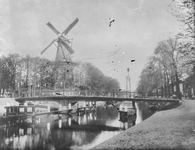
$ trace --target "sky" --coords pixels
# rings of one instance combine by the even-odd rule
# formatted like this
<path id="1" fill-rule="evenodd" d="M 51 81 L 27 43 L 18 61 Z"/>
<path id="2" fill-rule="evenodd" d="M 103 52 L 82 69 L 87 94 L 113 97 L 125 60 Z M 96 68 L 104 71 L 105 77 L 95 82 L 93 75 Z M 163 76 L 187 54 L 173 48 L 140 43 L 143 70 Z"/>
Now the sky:
<path id="1" fill-rule="evenodd" d="M 61 33 L 78 16 L 79 21 L 70 31 L 66 36 L 68 39 L 72 39 L 72 47 L 75 52 L 72 56 L 72 60 L 75 61 L 90 62 L 100 69 L 105 75 L 115 78 L 119 81 L 122 89 L 125 89 L 126 85 L 127 68 L 130 68 L 131 87 L 131 91 L 135 91 L 141 72 L 147 61 L 147 59 L 153 52 L 159 41 L 165 39 L 169 36 L 178 32 L 180 25 L 174 17 L 170 14 L 168 5 L 171 3 L 171 0 L 81 0 L 0 0 L 0 54 L 17 53 L 23 56 L 28 55 L 37 56 L 54 60 L 55 58 L 57 47 L 53 45 L 42 55 L 39 53 L 54 39 L 58 36 L 45 24 L 48 22 L 52 23 Z M 109 23 L 114 20 L 111 25 Z M 136 60 L 133 62 L 130 60 Z"/>

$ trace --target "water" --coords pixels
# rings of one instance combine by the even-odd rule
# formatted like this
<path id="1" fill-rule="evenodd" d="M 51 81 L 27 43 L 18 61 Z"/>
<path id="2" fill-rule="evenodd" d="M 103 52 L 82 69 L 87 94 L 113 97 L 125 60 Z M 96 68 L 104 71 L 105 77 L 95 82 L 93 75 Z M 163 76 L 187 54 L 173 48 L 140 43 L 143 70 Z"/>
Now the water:
<path id="1" fill-rule="evenodd" d="M 97 110 L 93 112 L 85 114 L 66 116 L 68 115 L 62 115 L 59 119 L 58 115 L 45 116 L 37 117 L 33 122 L 31 118 L 26 121 L 16 123 L 11 121 L 11 125 L 5 125 L 0 127 L 0 149 L 32 149 L 43 150 L 72 149 L 85 150 L 91 148 L 100 143 L 122 132 L 126 129 L 131 127 L 140 122 L 148 117 L 153 114 L 148 109 L 147 104 L 143 103 L 136 103 L 137 111 L 137 117 L 129 117 L 129 119 L 124 122 L 119 121 L 119 115 L 116 109 L 112 106 L 103 105 L 97 106 Z"/>

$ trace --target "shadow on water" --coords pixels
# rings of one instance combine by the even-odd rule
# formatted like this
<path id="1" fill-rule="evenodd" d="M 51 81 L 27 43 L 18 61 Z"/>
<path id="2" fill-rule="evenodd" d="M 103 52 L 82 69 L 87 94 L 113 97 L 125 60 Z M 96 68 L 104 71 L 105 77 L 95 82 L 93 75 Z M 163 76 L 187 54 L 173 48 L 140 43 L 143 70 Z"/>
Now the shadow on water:
<path id="1" fill-rule="evenodd" d="M 136 116 L 128 118 L 120 121 L 118 111 L 112 106 L 103 105 L 97 106 L 96 111 L 88 113 L 69 115 L 61 115 L 60 117 L 57 115 L 52 115 L 48 116 L 46 115 L 38 117 L 34 120 L 30 119 L 18 122 L 18 121 L 8 123 L 0 127 L 0 149 L 34 149 L 43 150 L 66 149 L 87 149 L 91 148 L 100 143 L 118 134 L 124 130 L 131 127 L 145 119 L 153 114 L 148 108 L 146 103 L 136 103 L 137 111 Z"/>

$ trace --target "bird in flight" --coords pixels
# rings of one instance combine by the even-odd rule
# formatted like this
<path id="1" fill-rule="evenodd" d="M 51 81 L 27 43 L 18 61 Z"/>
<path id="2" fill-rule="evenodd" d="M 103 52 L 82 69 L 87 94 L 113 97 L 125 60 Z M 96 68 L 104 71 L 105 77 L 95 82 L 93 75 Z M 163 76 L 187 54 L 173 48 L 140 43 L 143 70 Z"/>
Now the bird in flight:
<path id="1" fill-rule="evenodd" d="M 112 19 L 109 23 L 109 27 L 111 27 L 112 23 L 116 20 L 114 19 Z M 109 17 L 109 19 L 110 19 L 110 18 Z"/>

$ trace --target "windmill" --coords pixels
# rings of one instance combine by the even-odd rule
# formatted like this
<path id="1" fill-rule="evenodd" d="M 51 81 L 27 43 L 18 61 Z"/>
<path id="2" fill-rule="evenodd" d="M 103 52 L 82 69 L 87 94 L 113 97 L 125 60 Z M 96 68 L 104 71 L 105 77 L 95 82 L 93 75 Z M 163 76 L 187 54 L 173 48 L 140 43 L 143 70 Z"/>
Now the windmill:
<path id="1" fill-rule="evenodd" d="M 73 54 L 75 51 L 69 46 L 70 42 L 69 39 L 68 39 L 64 36 L 67 35 L 70 30 L 74 27 L 79 20 L 77 17 L 61 34 L 49 21 L 47 24 L 47 25 L 54 33 L 58 35 L 58 38 L 54 39 L 45 49 L 41 51 L 41 55 L 53 44 L 57 43 L 57 51 L 55 61 L 57 62 L 62 61 L 66 59 L 66 51 L 64 50 L 67 50 L 69 54 Z"/>
<path id="2" fill-rule="evenodd" d="M 69 60 L 67 61 L 68 54 L 73 54 L 74 52 L 74 50 L 69 46 L 70 42 L 69 39 L 68 39 L 65 37 L 69 32 L 77 23 L 80 20 L 77 18 L 61 33 L 49 22 L 48 21 L 47 25 L 58 37 L 51 42 L 45 49 L 41 51 L 41 55 L 53 44 L 57 43 L 57 51 L 55 61 L 56 62 L 55 65 L 54 70 L 55 78 L 56 82 L 58 77 L 58 72 L 57 68 L 61 66 L 64 67 L 64 74 L 69 72 L 70 63 Z M 56 83 L 55 81 L 54 89 L 56 89 Z M 65 78 L 63 82 L 63 85 L 65 85 Z"/>

